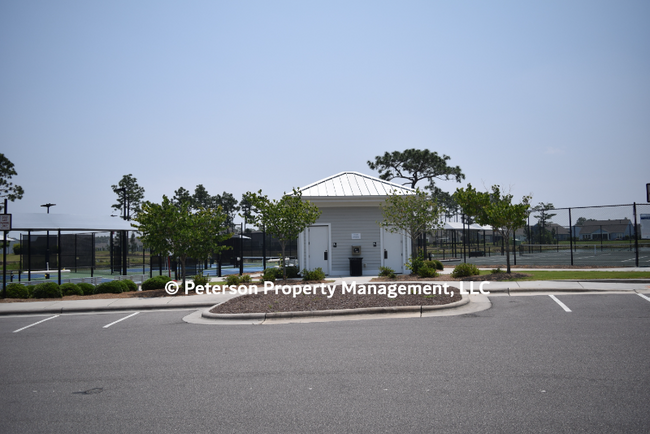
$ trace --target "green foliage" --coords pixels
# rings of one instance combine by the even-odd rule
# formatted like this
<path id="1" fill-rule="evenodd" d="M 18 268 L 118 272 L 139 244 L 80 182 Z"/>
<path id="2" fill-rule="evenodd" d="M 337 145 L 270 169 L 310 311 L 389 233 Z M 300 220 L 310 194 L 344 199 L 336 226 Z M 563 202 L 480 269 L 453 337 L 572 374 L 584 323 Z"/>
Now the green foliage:
<path id="1" fill-rule="evenodd" d="M 393 192 L 380 207 L 382 212 L 383 220 L 378 224 L 393 233 L 404 232 L 411 240 L 411 256 L 417 256 L 417 238 L 425 233 L 439 228 L 441 211 L 437 203 L 426 193 L 418 189 L 412 194 L 400 194 L 397 192 Z"/>
<path id="2" fill-rule="evenodd" d="M 406 265 L 407 269 L 411 270 L 412 274 L 414 274 L 424 278 L 429 278 L 438 276 L 436 269 L 436 265 L 434 261 L 425 260 L 425 259 L 422 255 L 418 255 L 410 258 Z"/>
<path id="3" fill-rule="evenodd" d="M 6 288 L 6 298 L 26 299 L 30 297 L 29 289 L 24 285 L 19 283 L 9 283 Z"/>
<path id="4" fill-rule="evenodd" d="M 481 225 L 492 226 L 494 230 L 501 234 L 506 241 L 511 239 L 517 229 L 525 226 L 529 208 L 530 196 L 524 196 L 521 203 L 517 204 L 512 203 L 513 196 L 509 194 L 507 195 L 501 193 L 500 187 L 496 185 L 492 186 L 492 192 L 477 192 L 469 183 L 467 189 L 459 188 L 454 194 L 454 198 L 467 216 L 474 217 L 476 222 Z M 507 272 L 511 273 L 510 262 L 510 251 L 511 243 L 505 242 L 506 254 Z"/>
<path id="5" fill-rule="evenodd" d="M 310 271 L 306 269 L 302 271 L 303 279 L 303 281 L 320 281 L 325 279 L 325 274 L 323 271 L 320 267 Z"/>
<path id="6" fill-rule="evenodd" d="M 166 283 L 172 280 L 168 276 L 162 275 L 158 275 L 146 280 L 142 285 L 142 290 L 147 290 L 164 289 Z"/>
<path id="7" fill-rule="evenodd" d="M 426 179 L 430 182 L 428 188 L 432 189 L 435 186 L 434 179 L 443 179 L 445 180 L 454 179 L 458 182 L 465 178 L 459 166 L 454 167 L 448 166 L 447 161 L 451 158 L 447 155 L 439 156 L 436 152 L 432 152 L 427 149 L 422 150 L 414 149 L 407 149 L 403 152 L 395 151 L 391 153 L 385 152 L 384 156 L 376 156 L 374 162 L 368 161 L 367 163 L 371 170 L 377 170 L 380 174 L 380 178 L 389 181 L 396 178 L 407 179 L 411 184 L 411 188 L 415 188 L 417 182 Z"/>
<path id="8" fill-rule="evenodd" d="M 100 283 L 95 289 L 95 294 L 112 293 L 120 293 L 128 291 L 128 287 L 121 281 L 115 280 L 104 282 Z"/>
<path id="9" fill-rule="evenodd" d="M 194 284 L 198 286 L 199 285 L 204 286 L 208 284 L 209 282 L 209 277 L 201 274 L 198 274 L 194 276 L 193 279 Z"/>
<path id="10" fill-rule="evenodd" d="M 1 198 L 6 198 L 11 201 L 22 199 L 24 192 L 23 187 L 16 185 L 9 181 L 12 177 L 17 175 L 14 165 L 3 153 L 0 153 L 0 212 L 4 209 L 4 202 Z"/>
<path id="11" fill-rule="evenodd" d="M 137 291 L 137 284 L 131 280 L 127 279 L 122 281 L 121 281 L 126 287 L 125 291 L 123 292 L 136 291 Z"/>
<path id="12" fill-rule="evenodd" d="M 241 280 L 239 276 L 234 274 L 232 275 L 230 275 L 226 276 L 225 283 L 226 281 L 226 285 L 231 286 L 235 286 L 240 284 Z"/>
<path id="13" fill-rule="evenodd" d="M 20 255 L 22 252 L 22 245 L 18 243 L 17 243 L 13 245 L 12 249 L 14 254 L 16 255 Z"/>
<path id="14" fill-rule="evenodd" d="M 82 291 L 84 296 L 85 295 L 93 295 L 95 292 L 95 286 L 89 283 L 78 283 L 77 285 Z"/>
<path id="15" fill-rule="evenodd" d="M 296 266 L 287 266 L 286 268 L 286 272 L 287 278 L 295 278 L 299 277 L 300 272 L 298 267 Z M 282 277 L 281 275 L 278 277 Z"/>
<path id="16" fill-rule="evenodd" d="M 396 276 L 395 271 L 389 267 L 380 266 L 380 271 L 379 276 L 382 277 L 395 278 Z"/>
<path id="17" fill-rule="evenodd" d="M 480 273 L 477 267 L 473 264 L 465 263 L 461 263 L 455 267 L 451 275 L 455 278 L 467 277 L 475 275 L 479 275 Z"/>
<path id="18" fill-rule="evenodd" d="M 123 213 L 124 202 L 126 197 L 127 216 L 131 216 L 133 212 L 136 216 L 140 211 L 141 202 L 144 197 L 144 188 L 139 186 L 136 178 L 131 174 L 124 175 L 117 185 L 112 185 L 111 187 L 115 194 L 118 196 L 116 204 L 112 205 L 112 208 Z M 125 191 L 117 191 L 121 189 Z"/>
<path id="19" fill-rule="evenodd" d="M 413 255 L 415 256 L 411 256 L 405 265 L 407 269 L 411 270 L 411 274 L 418 274 L 420 267 L 421 269 L 424 265 L 425 260 L 422 255 Z"/>
<path id="20" fill-rule="evenodd" d="M 274 282 L 277 278 L 281 278 L 282 276 L 282 270 L 279 268 L 268 268 L 263 271 L 262 279 L 263 281 L 267 281 Z"/>
<path id="21" fill-rule="evenodd" d="M 61 290 L 59 286 L 56 282 L 44 282 L 36 285 L 32 292 L 32 298 L 61 298 L 63 295 Z"/>
<path id="22" fill-rule="evenodd" d="M 251 283 L 252 279 L 250 275 L 248 274 L 242 274 L 240 278 L 240 282 L 246 284 Z"/>
<path id="23" fill-rule="evenodd" d="M 438 260 L 427 260 L 426 262 L 425 260 L 425 265 L 430 266 L 436 270 L 442 271 L 443 269 L 444 271 L 444 265 Z"/>
<path id="24" fill-rule="evenodd" d="M 499 267 L 498 267 L 495 269 L 490 270 L 490 273 L 493 274 L 500 274 L 505 272 Z"/>
<path id="25" fill-rule="evenodd" d="M 84 294 L 83 290 L 76 284 L 72 283 L 65 283 L 59 286 L 64 296 L 71 295 L 78 295 L 83 296 Z"/>
<path id="26" fill-rule="evenodd" d="M 252 223 L 264 228 L 267 233 L 274 236 L 280 242 L 283 270 L 283 278 L 287 277 L 284 262 L 286 246 L 287 242 L 295 240 L 303 230 L 317 221 L 321 214 L 317 206 L 308 201 L 303 201 L 301 191 L 294 188 L 292 194 L 284 194 L 280 200 L 271 200 L 259 190 L 258 193 L 246 193 L 243 198 L 250 206 L 255 215 L 251 215 Z"/>
<path id="27" fill-rule="evenodd" d="M 182 278 L 185 282 L 185 261 L 189 257 L 199 260 L 207 259 L 212 253 L 219 253 L 227 247 L 220 244 L 231 236 L 225 224 L 227 217 L 220 207 L 213 209 L 200 209 L 193 211 L 189 200 L 176 205 L 165 196 L 163 196 L 163 203 L 155 204 L 147 201 L 142 204 L 142 210 L 135 218 L 136 224 L 132 224 L 141 234 L 141 239 L 145 247 L 151 248 L 155 252 L 171 252 L 172 256 L 177 257 L 181 264 Z"/>
<path id="28" fill-rule="evenodd" d="M 436 270 L 434 265 L 428 263 L 428 262 L 429 261 L 425 262 L 421 268 L 419 268 L 417 273 L 419 277 L 426 278 L 430 278 L 437 277 L 438 275 L 437 270 Z"/>

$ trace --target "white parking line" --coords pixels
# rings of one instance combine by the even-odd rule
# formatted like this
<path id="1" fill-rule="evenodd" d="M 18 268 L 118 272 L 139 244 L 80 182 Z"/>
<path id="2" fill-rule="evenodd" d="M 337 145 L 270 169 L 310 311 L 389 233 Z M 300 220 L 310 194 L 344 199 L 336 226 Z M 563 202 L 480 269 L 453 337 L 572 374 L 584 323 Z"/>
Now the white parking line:
<path id="1" fill-rule="evenodd" d="M 650 297 L 646 296 L 642 294 L 638 293 L 637 295 L 638 295 L 643 298 L 647 300 L 648 301 L 650 301 Z"/>
<path id="2" fill-rule="evenodd" d="M 572 312 L 568 307 L 553 295 L 549 295 L 551 299 L 552 299 L 558 304 L 567 312 Z"/>
<path id="3" fill-rule="evenodd" d="M 47 318 L 37 322 L 21 328 L 14 331 L 14 333 L 16 333 L 26 329 L 44 322 L 55 318 L 61 315 L 54 315 L 54 316 Z"/>
<path id="4" fill-rule="evenodd" d="M 134 312 L 134 313 L 118 320 L 104 326 L 103 327 L 103 328 L 107 328 L 113 325 L 129 318 L 134 316 L 138 314 L 140 312 Z"/>

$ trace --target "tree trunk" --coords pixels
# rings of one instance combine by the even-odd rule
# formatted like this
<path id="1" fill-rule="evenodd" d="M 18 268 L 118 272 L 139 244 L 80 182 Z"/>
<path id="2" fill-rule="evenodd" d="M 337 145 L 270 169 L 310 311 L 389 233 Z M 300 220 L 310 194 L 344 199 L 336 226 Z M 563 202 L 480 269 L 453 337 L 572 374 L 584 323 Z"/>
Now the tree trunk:
<path id="1" fill-rule="evenodd" d="M 183 291 L 185 289 L 186 277 L 186 267 L 185 265 L 186 257 L 184 256 L 180 257 L 179 257 L 181 264 L 182 284 Z"/>
<path id="2" fill-rule="evenodd" d="M 509 274 L 511 273 L 510 258 L 509 253 L 510 253 L 509 232 L 508 230 L 507 232 L 503 234 L 504 238 L 505 252 L 506 256 L 507 272 Z"/>
<path id="3" fill-rule="evenodd" d="M 286 242 L 282 241 L 280 243 L 282 255 L 281 262 L 281 264 L 283 272 L 283 280 L 286 280 L 287 278 L 286 272 L 285 255 Z"/>

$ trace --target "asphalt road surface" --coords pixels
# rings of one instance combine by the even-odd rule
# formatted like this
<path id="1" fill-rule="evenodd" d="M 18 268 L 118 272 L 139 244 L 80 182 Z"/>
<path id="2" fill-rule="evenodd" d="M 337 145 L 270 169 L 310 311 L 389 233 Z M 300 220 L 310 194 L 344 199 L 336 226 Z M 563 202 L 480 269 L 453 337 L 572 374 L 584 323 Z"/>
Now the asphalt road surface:
<path id="1" fill-rule="evenodd" d="M 159 311 L 0 318 L 0 410 L 0 433 L 54 432 L 59 433 L 205 433 L 308 433 L 425 433 L 525 433 L 645 433 L 650 432 L 650 300 L 635 294 L 561 295 L 491 296 L 492 309 L 464 316 L 274 325 L 196 325 L 182 321 L 189 311 Z"/>

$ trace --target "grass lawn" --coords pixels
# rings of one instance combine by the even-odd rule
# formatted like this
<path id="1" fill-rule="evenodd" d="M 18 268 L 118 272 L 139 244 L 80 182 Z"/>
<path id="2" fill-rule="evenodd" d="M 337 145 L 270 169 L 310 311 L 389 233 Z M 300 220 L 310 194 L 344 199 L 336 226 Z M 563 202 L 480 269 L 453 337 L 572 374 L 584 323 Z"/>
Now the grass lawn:
<path id="1" fill-rule="evenodd" d="M 530 270 L 521 272 L 532 276 L 525 278 L 512 280 L 530 280 L 534 281 L 543 280 L 581 280 L 604 279 L 650 279 L 650 272 L 626 271 L 572 271 L 574 270 L 551 271 L 538 270 L 530 271 Z M 490 270 L 481 270 L 481 274 L 490 274 Z M 518 272 L 516 269 L 512 272 Z"/>

